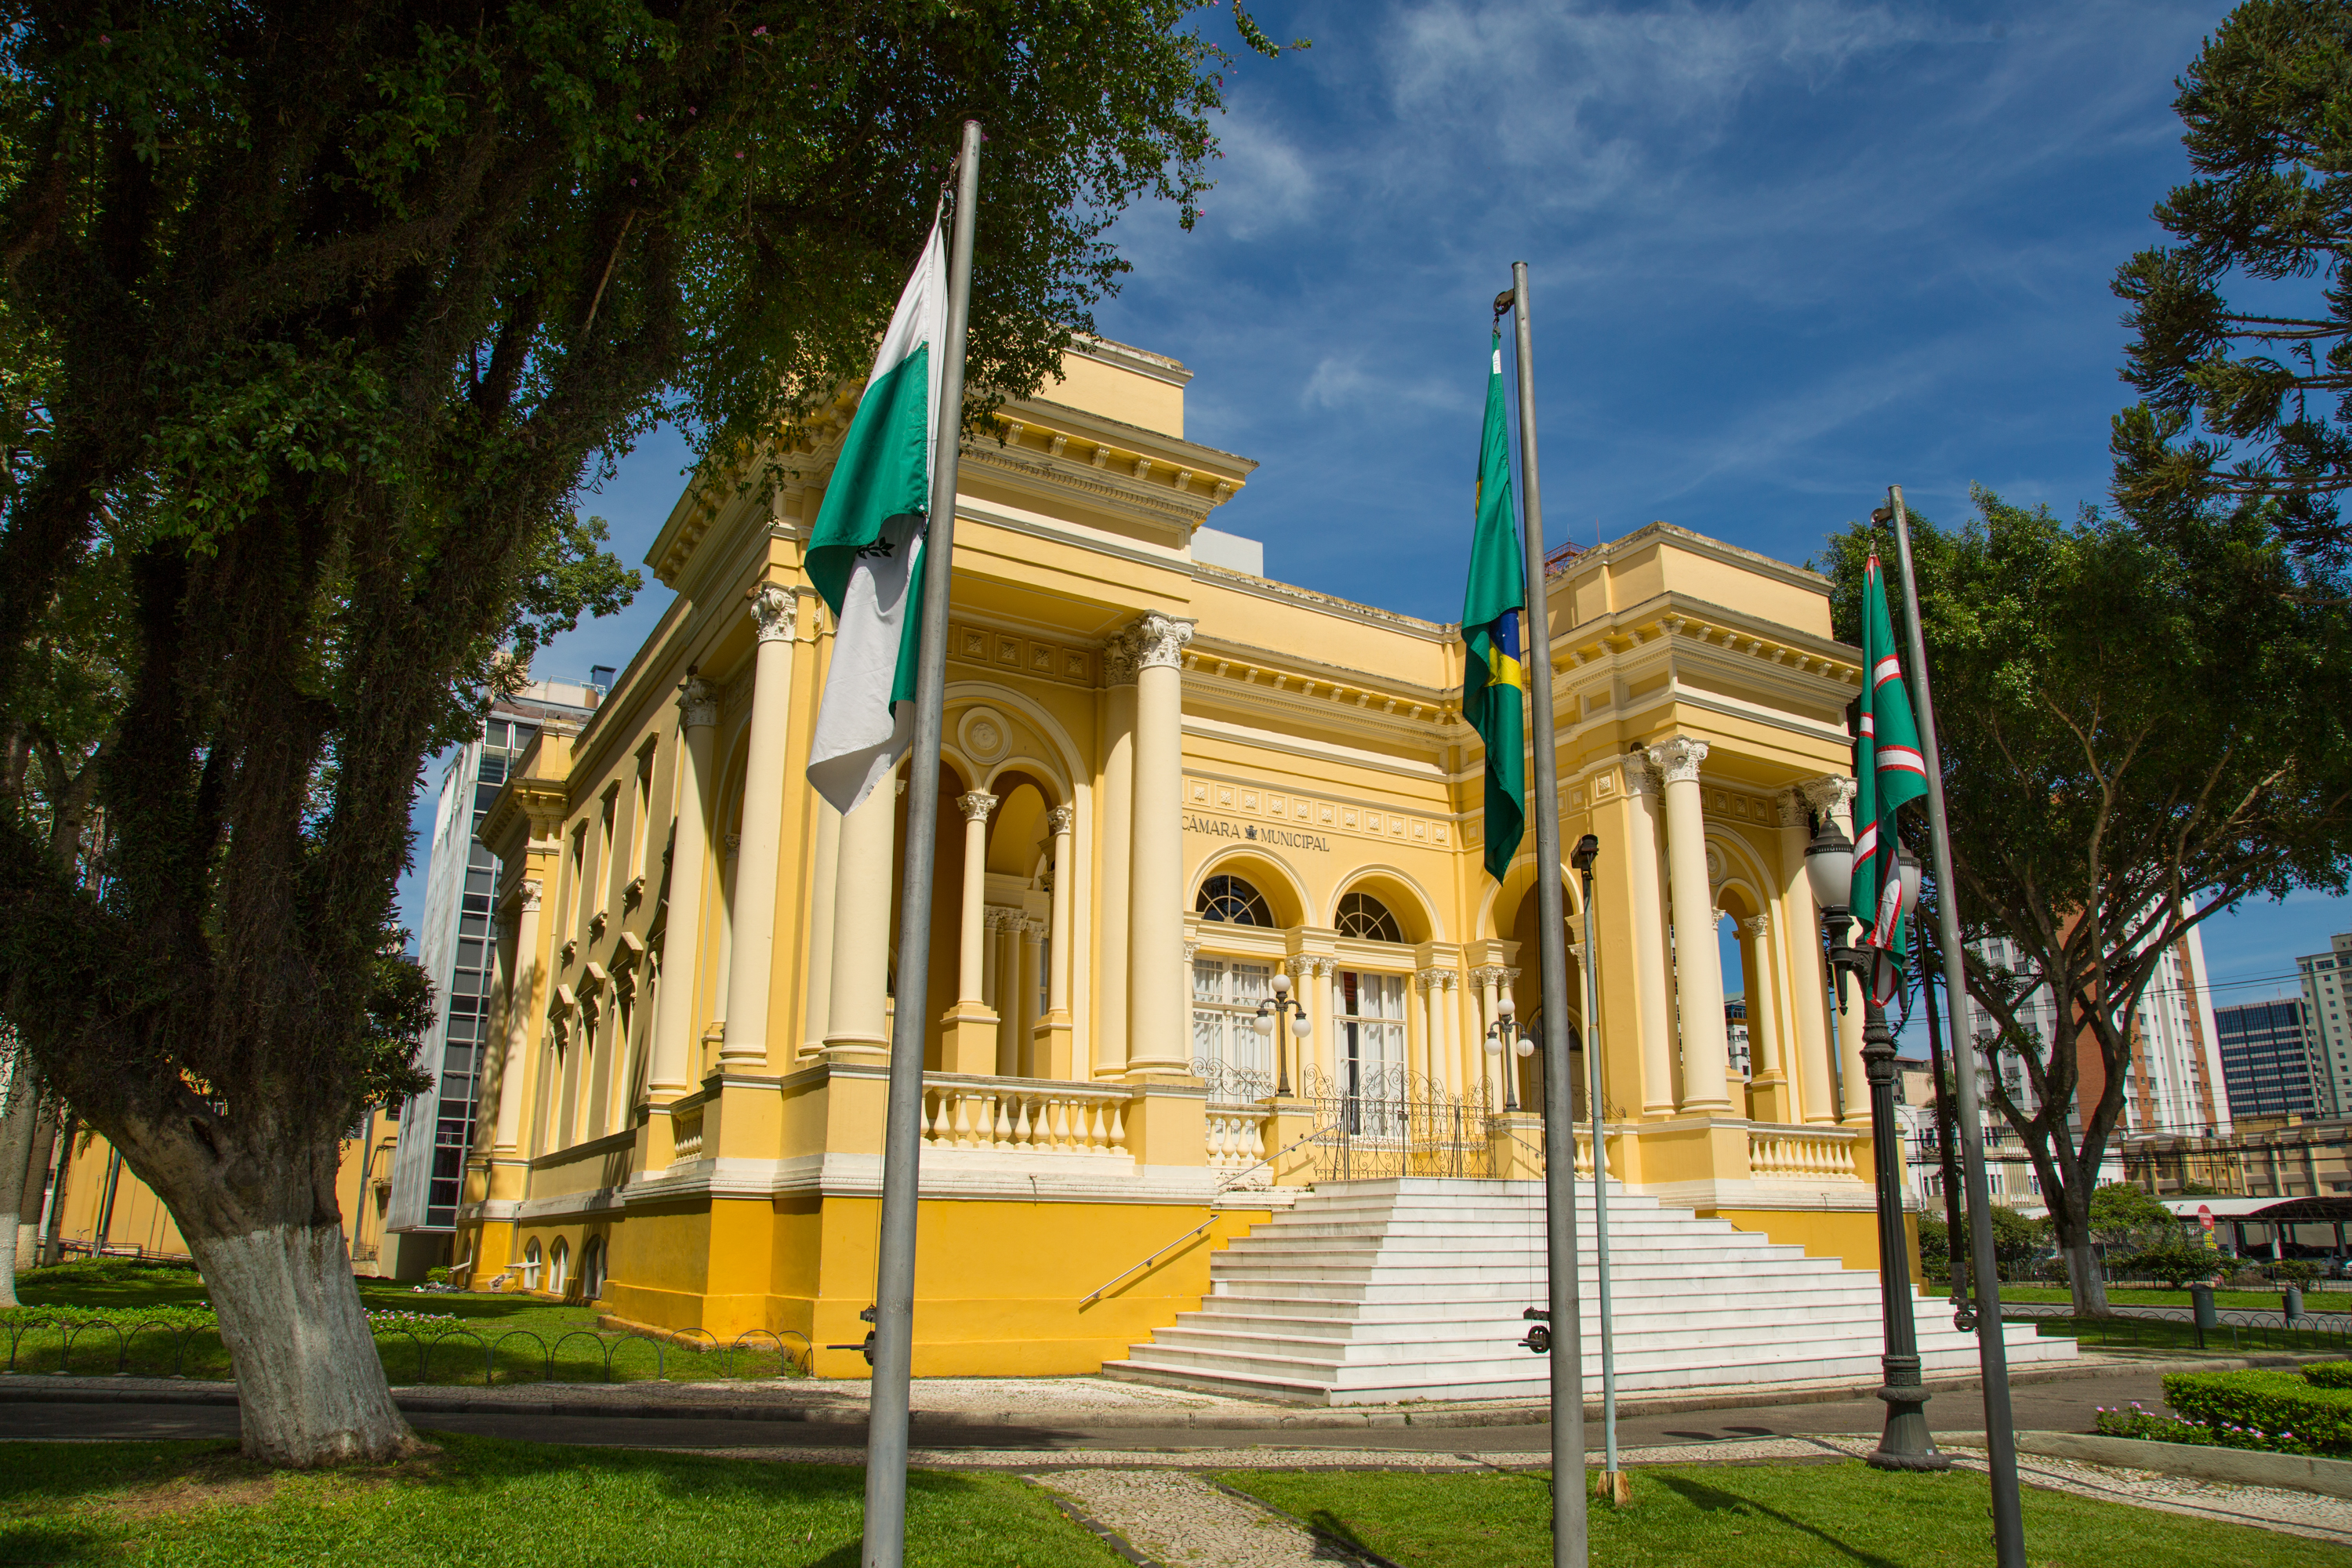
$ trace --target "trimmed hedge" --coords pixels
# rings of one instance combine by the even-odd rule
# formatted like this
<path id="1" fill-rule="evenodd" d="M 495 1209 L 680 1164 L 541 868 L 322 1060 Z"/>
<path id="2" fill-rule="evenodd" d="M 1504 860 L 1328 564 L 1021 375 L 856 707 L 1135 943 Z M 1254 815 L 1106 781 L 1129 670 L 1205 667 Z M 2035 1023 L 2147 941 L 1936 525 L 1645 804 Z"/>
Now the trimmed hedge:
<path id="1" fill-rule="evenodd" d="M 2302 1369 L 2304 1376 L 2313 1387 L 2329 1389 L 2352 1389 L 2352 1360 L 2311 1363 Z"/>
<path id="2" fill-rule="evenodd" d="M 2213 1432 L 2217 1443 L 2284 1452 L 2328 1454 L 2352 1452 L 2352 1389 L 2320 1387 L 2295 1374 L 2264 1370 L 2213 1373 L 2173 1373 L 2163 1378 L 2166 1404 L 2180 1418 Z"/>

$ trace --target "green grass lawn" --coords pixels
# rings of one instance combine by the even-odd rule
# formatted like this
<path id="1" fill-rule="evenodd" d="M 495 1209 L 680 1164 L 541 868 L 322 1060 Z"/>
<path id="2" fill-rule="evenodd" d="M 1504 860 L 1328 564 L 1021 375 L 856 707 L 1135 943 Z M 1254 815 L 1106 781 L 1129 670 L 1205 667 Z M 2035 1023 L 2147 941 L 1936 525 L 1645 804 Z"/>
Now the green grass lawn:
<path id="1" fill-rule="evenodd" d="M 2193 1303 L 2189 1289 L 2176 1290 L 2160 1288 L 2111 1288 L 2107 1293 L 2110 1305 L 2160 1307 L 2189 1310 Z M 2214 1299 L 2217 1309 L 2276 1313 L 2281 1312 L 2283 1290 L 2265 1291 L 2216 1290 Z M 2042 1304 L 2071 1303 L 2071 1295 L 2064 1288 L 2003 1284 L 2000 1296 L 2004 1301 Z M 2352 1293 L 2305 1290 L 2305 1312 L 2352 1314 Z"/>
<path id="2" fill-rule="evenodd" d="M 795 1370 L 789 1356 L 765 1338 L 723 1354 L 666 1345 L 638 1336 L 597 1332 L 592 1310 L 517 1295 L 416 1292 L 411 1286 L 361 1280 L 362 1302 L 376 1319 L 378 1345 L 394 1384 L 483 1384 L 494 1360 L 496 1382 L 606 1382 L 633 1381 L 665 1376 L 673 1381 L 772 1377 Z M 26 1309 L 0 1316 L 0 1364 L 6 1364 L 12 1337 L 15 1371 L 43 1373 L 169 1375 L 217 1380 L 230 1376 L 229 1360 L 210 1321 L 205 1287 L 194 1271 L 109 1261 L 68 1263 L 20 1275 L 17 1293 Z M 45 1308 L 73 1308 L 104 1314 L 113 1327 L 62 1328 L 34 1323 Z"/>
<path id="3" fill-rule="evenodd" d="M 2272 1353 L 2318 1354 L 2352 1358 L 2352 1334 L 2342 1331 L 2286 1330 L 2275 1323 L 2259 1323 L 2250 1326 L 2223 1322 L 2200 1335 L 2192 1322 L 2113 1316 L 2089 1319 L 2021 1319 L 2016 1321 L 2033 1321 L 2041 1335 L 2074 1337 L 2082 1346 L 2103 1349 L 2166 1351 L 2210 1354 Z"/>
<path id="4" fill-rule="evenodd" d="M 203 1443 L 7 1444 L 0 1468 L 0 1564 L 140 1564 L 156 1568 L 340 1563 L 387 1568 L 466 1563 L 513 1568 L 604 1568 L 615 1564 L 674 1564 L 709 1568 L 856 1568 L 864 1479 L 861 1469 L 532 1444 L 430 1433 L 441 1451 L 388 1468 L 314 1475 L 268 1471 L 241 1459 L 234 1446 Z M 1118 1568 L 1118 1559 L 1032 1489 L 1007 1475 L 918 1472 L 910 1478 L 907 1563 L 935 1568 Z"/>
<path id="5" fill-rule="evenodd" d="M 1596 1502 L 1590 1510 L 1591 1561 L 1606 1568 L 1729 1563 L 1738 1568 L 1813 1568 L 1825 1563 L 1863 1568 L 1972 1568 L 1992 1561 L 1986 1479 L 1962 1470 L 1938 1475 L 1883 1474 L 1853 1463 L 1643 1468 L 1633 1472 L 1634 1505 L 1622 1510 Z M 1223 1481 L 1410 1568 L 1540 1568 L 1550 1562 L 1549 1473 L 1260 1472 L 1224 1474 Z M 2352 1564 L 2352 1548 L 2030 1489 L 2022 1497 L 2029 1560 L 2037 1568 L 2302 1568 Z"/>

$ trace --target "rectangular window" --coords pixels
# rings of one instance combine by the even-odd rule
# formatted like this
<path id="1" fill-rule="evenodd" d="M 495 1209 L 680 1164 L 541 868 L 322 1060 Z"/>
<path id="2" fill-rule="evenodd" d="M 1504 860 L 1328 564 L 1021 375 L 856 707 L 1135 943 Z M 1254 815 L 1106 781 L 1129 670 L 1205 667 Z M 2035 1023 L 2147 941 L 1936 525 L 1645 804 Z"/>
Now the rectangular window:
<path id="1" fill-rule="evenodd" d="M 1259 1036 L 1255 1026 L 1257 1005 L 1268 994 L 1273 970 L 1270 964 L 1197 956 L 1192 968 L 1192 1052 L 1201 1071 L 1211 1080 L 1213 1096 L 1235 1100 L 1254 1100 L 1270 1092 L 1274 1082 L 1271 1038 Z"/>
<path id="2" fill-rule="evenodd" d="M 1341 970 L 1339 973 L 1339 1016 L 1333 1056 L 1335 1070 L 1346 1079 L 1349 1093 L 1377 1092 L 1402 1098 L 1406 1060 L 1405 977 Z"/>

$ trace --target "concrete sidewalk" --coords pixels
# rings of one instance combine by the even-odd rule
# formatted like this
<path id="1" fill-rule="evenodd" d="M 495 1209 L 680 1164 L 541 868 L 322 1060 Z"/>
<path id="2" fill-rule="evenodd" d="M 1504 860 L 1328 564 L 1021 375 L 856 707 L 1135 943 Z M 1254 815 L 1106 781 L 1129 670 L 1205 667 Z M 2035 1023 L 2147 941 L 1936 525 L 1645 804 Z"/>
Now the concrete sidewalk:
<path id="1" fill-rule="evenodd" d="M 1267 1430 L 1346 1430 L 1405 1426 L 1468 1427 L 1540 1425 L 1550 1417 L 1544 1400 L 1429 1402 L 1339 1408 L 1282 1404 L 1094 1377 L 919 1380 L 912 1402 L 918 1415 L 969 1426 Z M 866 1419 L 867 1385 L 861 1382 L 795 1378 L 722 1383 L 520 1384 L 485 1387 L 401 1386 L 393 1391 L 401 1409 L 412 1415 L 463 1413 L 780 1422 L 862 1426 Z M 234 1384 L 121 1376 L 61 1376 L 19 1373 L 0 1376 L 0 1402 L 234 1405 Z M 1870 1395 L 1876 1380 L 1746 1385 L 1650 1392 L 1619 1398 L 1620 1416 L 1841 1402 Z M 2295 1357 L 2182 1358 L 2085 1353 L 2077 1361 L 2013 1374 L 2012 1384 L 2092 1379 L 2147 1371 L 2215 1371 L 2298 1364 Z M 1939 1394 L 1974 1390 L 1978 1379 L 1928 1380 Z M 1599 1416 L 1599 1401 L 1587 1399 L 1588 1415 Z"/>

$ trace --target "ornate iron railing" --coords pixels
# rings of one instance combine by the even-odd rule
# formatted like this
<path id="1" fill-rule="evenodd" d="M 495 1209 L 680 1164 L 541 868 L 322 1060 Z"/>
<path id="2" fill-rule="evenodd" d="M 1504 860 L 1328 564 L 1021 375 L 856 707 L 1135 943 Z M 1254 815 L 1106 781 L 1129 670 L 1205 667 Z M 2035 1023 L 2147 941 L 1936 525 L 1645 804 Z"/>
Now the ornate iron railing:
<path id="1" fill-rule="evenodd" d="M 1337 1181 L 1417 1176 L 1492 1178 L 1494 1161 L 1489 1124 L 1495 1111 L 1483 1086 L 1462 1094 L 1399 1067 L 1368 1068 L 1351 1066 L 1334 1077 L 1309 1067 L 1302 1076 L 1302 1097 L 1311 1104 L 1316 1132 L 1307 1146 L 1317 1181 Z"/>

